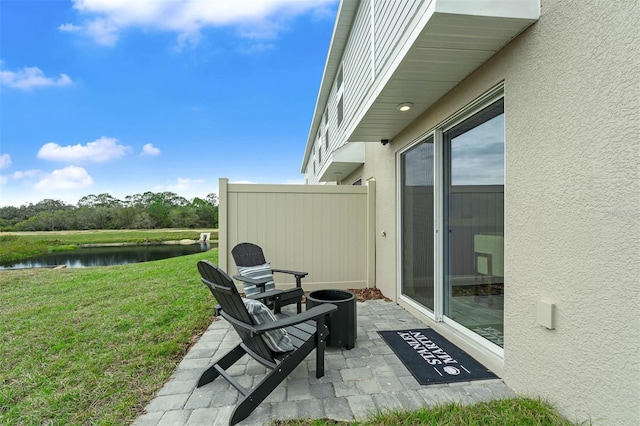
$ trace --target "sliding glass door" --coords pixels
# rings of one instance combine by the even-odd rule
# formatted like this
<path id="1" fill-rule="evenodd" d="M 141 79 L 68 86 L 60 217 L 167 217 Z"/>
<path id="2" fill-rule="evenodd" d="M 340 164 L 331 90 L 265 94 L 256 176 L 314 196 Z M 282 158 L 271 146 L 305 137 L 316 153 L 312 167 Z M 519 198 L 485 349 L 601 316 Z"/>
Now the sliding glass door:
<path id="1" fill-rule="evenodd" d="M 436 320 L 449 321 L 474 336 L 479 336 L 503 348 L 504 246 L 504 146 L 504 101 L 500 96 L 492 102 L 486 102 L 475 111 L 444 127 L 434 130 L 434 135 L 400 154 L 401 188 L 401 270 L 402 294 L 426 308 Z"/>
<path id="2" fill-rule="evenodd" d="M 499 100 L 471 117 L 443 133 L 444 175 L 444 293 L 444 315 L 498 345 L 503 347 L 503 308 L 504 280 L 503 265 L 504 205 L 504 114 L 503 100 Z"/>
<path id="3" fill-rule="evenodd" d="M 429 138 L 410 149 L 401 155 L 402 207 L 402 256 L 404 260 L 402 270 L 402 289 L 403 293 L 433 312 L 434 306 L 434 245 L 433 234 L 434 212 L 434 149 L 433 138 Z"/>

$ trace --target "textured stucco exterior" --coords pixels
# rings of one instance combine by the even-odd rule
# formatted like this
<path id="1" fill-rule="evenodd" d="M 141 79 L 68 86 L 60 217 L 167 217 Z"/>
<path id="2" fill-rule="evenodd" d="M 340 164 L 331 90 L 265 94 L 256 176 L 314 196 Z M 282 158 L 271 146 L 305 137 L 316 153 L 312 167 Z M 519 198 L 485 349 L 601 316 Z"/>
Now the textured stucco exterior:
<path id="1" fill-rule="evenodd" d="M 498 369 L 505 382 L 517 392 L 550 400 L 569 420 L 591 419 L 594 424 L 636 425 L 640 416 L 640 49 L 638 1 L 541 1 L 541 18 L 434 105 L 385 147 L 378 143 L 367 144 L 365 165 L 352 175 L 376 180 L 376 283 L 387 296 L 397 298 L 398 241 L 397 236 L 397 152 L 419 139 L 422 135 L 497 84 L 504 80 L 506 144 L 505 227 L 505 341 L 503 362 L 450 335 L 457 342 Z M 555 330 L 549 330 L 536 323 L 536 305 L 541 300 L 556 303 Z"/>

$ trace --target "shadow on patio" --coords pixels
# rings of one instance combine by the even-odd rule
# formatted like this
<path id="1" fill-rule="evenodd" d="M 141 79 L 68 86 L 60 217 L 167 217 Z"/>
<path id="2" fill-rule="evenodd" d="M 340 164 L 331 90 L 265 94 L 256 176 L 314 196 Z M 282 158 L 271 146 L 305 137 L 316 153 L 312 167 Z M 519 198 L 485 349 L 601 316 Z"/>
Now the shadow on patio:
<path id="1" fill-rule="evenodd" d="M 418 383 L 377 332 L 381 330 L 424 328 L 424 324 L 395 303 L 382 300 L 372 300 L 357 303 L 357 337 L 355 349 L 327 348 L 325 356 L 325 376 L 317 380 L 311 372 L 315 369 L 315 351 L 240 425 L 264 425 L 275 419 L 327 418 L 347 421 L 366 418 L 376 410 L 395 409 L 415 409 L 440 403 L 457 402 L 465 404 L 517 396 L 500 379 L 424 386 Z M 134 425 L 227 425 L 240 393 L 220 378 L 196 390 L 195 385 L 200 375 L 208 365 L 239 342 L 238 336 L 226 320 L 213 321 L 206 332 L 190 350 L 172 376 L 146 408 L 146 413 L 137 419 Z M 266 373 L 266 368 L 246 356 L 229 370 L 243 386 L 249 387 Z"/>

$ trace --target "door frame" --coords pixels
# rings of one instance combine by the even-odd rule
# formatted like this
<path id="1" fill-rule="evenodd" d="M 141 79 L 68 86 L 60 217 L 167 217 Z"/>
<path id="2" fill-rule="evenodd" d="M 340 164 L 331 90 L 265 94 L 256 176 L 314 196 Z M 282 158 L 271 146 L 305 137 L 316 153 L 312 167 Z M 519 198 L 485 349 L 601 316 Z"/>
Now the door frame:
<path id="1" fill-rule="evenodd" d="M 396 151 L 396 234 L 397 238 L 396 279 L 396 294 L 397 298 L 428 318 L 460 334 L 466 339 L 477 344 L 504 360 L 504 348 L 499 346 L 462 325 L 444 315 L 445 284 L 444 282 L 445 248 L 444 217 L 444 150 L 443 133 L 471 117 L 484 108 L 504 97 L 504 82 L 501 82 L 457 112 L 411 141 Z M 403 218 L 402 205 L 402 155 L 408 151 L 429 138 L 433 138 L 434 148 L 433 164 L 434 178 L 434 234 L 433 238 L 434 250 L 434 308 L 433 312 L 413 299 L 403 294 L 403 276 L 402 237 Z M 505 172 L 505 187 L 506 185 L 506 170 Z"/>

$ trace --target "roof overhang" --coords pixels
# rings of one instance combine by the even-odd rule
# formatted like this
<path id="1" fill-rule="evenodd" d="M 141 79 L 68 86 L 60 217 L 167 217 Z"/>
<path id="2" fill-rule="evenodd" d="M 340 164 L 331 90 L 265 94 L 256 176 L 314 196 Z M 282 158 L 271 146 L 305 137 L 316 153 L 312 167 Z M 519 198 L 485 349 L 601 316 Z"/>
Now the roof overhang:
<path id="1" fill-rule="evenodd" d="M 523 31 L 538 20 L 540 15 L 540 0 L 425 0 L 425 11 L 419 18 L 419 22 L 403 41 L 394 55 L 391 64 L 383 70 L 354 114 L 348 119 L 347 141 L 378 142 L 383 139 L 392 139 L 403 129 L 476 69 Z M 329 97 L 356 14 L 360 0 L 342 0 L 339 9 L 313 117 L 302 164 L 303 174 L 309 160 L 322 115 Z M 413 108 L 405 113 L 395 109 L 400 103 L 413 102 Z"/>
<path id="2" fill-rule="evenodd" d="M 539 0 L 507 0 L 503 1 L 479 0 L 470 1 L 450 0 L 432 0 L 420 22 L 407 40 L 392 64 L 376 82 L 363 104 L 349 122 L 347 141 L 378 142 L 383 139 L 392 140 L 396 135 L 449 91 L 539 18 L 540 10 Z M 397 109 L 398 104 L 412 102 L 414 107 L 403 113 Z"/>
<path id="3" fill-rule="evenodd" d="M 319 181 L 324 182 L 339 181 L 350 174 L 363 164 L 365 160 L 365 147 L 363 142 L 352 142 L 344 145 L 331 153 L 319 175 Z"/>

